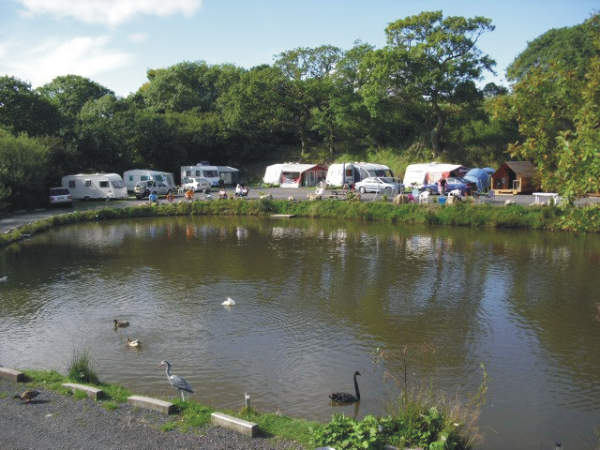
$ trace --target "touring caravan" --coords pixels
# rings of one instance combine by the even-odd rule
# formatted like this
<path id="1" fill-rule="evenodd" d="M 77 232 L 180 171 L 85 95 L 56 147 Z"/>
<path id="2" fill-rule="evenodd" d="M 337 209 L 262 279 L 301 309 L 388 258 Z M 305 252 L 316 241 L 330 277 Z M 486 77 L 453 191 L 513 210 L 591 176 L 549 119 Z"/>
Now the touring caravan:
<path id="1" fill-rule="evenodd" d="M 149 169 L 134 169 L 123 172 L 123 179 L 128 191 L 133 193 L 135 185 L 139 182 L 152 180 L 157 182 L 166 184 L 171 190 L 175 190 L 175 184 L 173 174 L 169 172 L 158 171 Z"/>
<path id="2" fill-rule="evenodd" d="M 430 163 L 409 164 L 406 169 L 403 181 L 404 186 L 408 187 L 413 186 L 421 187 L 425 184 L 435 183 L 442 178 L 455 177 L 462 177 L 468 171 L 464 166 L 457 164 L 452 164 L 432 162 Z"/>
<path id="3" fill-rule="evenodd" d="M 358 162 L 352 163 L 336 163 L 331 165 L 328 170 L 326 180 L 327 185 L 335 187 L 340 187 L 344 184 L 351 186 L 360 181 L 366 178 L 373 177 L 393 178 L 393 173 L 388 166 L 381 164 Z M 342 174 L 345 170 L 345 180 Z"/>
<path id="4" fill-rule="evenodd" d="M 224 184 L 220 181 L 219 172 L 217 166 L 204 165 L 201 163 L 196 164 L 198 165 L 192 166 L 181 166 L 181 179 L 186 177 L 197 178 L 205 178 L 210 182 L 212 187 Z"/>
<path id="5" fill-rule="evenodd" d="M 61 182 L 62 187 L 68 188 L 71 193 L 73 199 L 85 200 L 90 199 L 123 199 L 127 198 L 127 189 L 120 175 L 113 173 L 96 173 L 94 174 L 80 174 L 63 176 Z"/>
<path id="6" fill-rule="evenodd" d="M 274 164 L 267 167 L 262 181 L 267 184 L 276 185 L 287 188 L 297 188 L 303 186 L 315 186 L 321 181 L 325 180 L 327 171 L 327 167 L 316 164 L 285 163 L 283 164 Z"/>

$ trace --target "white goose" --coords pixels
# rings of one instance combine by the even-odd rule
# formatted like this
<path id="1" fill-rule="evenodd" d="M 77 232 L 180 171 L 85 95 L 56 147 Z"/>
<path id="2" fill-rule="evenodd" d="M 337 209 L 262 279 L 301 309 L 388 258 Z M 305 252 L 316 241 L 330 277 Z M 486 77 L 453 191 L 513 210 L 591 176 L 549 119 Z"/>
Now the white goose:
<path id="1" fill-rule="evenodd" d="M 224 302 L 220 303 L 224 306 L 235 306 L 236 304 L 236 303 L 232 298 L 228 297 L 227 298 Z"/>

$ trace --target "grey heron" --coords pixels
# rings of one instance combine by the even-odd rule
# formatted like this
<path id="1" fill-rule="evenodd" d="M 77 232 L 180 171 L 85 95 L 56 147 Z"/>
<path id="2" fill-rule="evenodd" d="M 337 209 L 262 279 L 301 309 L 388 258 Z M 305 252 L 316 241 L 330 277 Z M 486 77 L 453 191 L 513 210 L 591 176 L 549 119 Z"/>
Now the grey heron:
<path id="1" fill-rule="evenodd" d="M 353 375 L 354 381 L 355 391 L 355 395 L 349 393 L 343 392 L 338 392 L 330 394 L 329 397 L 333 402 L 338 403 L 352 403 L 360 401 L 360 394 L 356 377 L 361 375 L 357 370 Z"/>
<path id="2" fill-rule="evenodd" d="M 186 380 L 180 376 L 171 374 L 171 365 L 169 361 L 163 360 L 160 364 L 161 367 L 166 365 L 166 375 L 169 382 L 179 393 L 183 402 L 185 400 L 184 392 L 194 393 L 194 391 Z"/>

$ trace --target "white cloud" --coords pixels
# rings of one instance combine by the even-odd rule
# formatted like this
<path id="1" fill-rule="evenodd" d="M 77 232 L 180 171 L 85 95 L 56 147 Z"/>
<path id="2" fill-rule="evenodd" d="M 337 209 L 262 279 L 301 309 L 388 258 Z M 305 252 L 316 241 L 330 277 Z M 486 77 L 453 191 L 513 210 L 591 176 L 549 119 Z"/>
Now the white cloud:
<path id="1" fill-rule="evenodd" d="M 129 21 L 135 16 L 140 14 L 160 16 L 166 16 L 179 13 L 189 16 L 195 13 L 202 5 L 202 0 L 17 0 L 25 9 L 26 13 L 36 15 L 50 14 L 60 17 L 70 17 L 88 23 L 100 23 L 114 26 Z"/>
<path id="2" fill-rule="evenodd" d="M 145 42 L 148 38 L 149 37 L 148 33 L 133 33 L 128 36 L 130 41 L 134 43 L 141 43 Z"/>
<path id="3" fill-rule="evenodd" d="M 15 45 L 11 45 L 6 57 L 0 61 L 0 73 L 9 73 L 19 78 L 30 82 L 35 87 L 45 84 L 60 75 L 73 74 L 91 78 L 99 74 L 112 71 L 123 67 L 130 63 L 133 59 L 130 54 L 114 49 L 108 48 L 109 38 L 105 36 L 98 37 L 77 37 L 63 41 L 55 39 L 50 39 L 33 48 L 25 48 Z"/>

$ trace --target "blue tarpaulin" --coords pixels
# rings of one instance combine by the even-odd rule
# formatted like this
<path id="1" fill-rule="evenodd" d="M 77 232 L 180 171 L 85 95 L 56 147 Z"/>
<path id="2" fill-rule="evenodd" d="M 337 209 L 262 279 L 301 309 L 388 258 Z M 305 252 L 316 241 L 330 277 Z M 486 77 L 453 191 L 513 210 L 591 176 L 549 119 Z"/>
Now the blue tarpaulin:
<path id="1" fill-rule="evenodd" d="M 489 172 L 490 168 L 483 169 L 475 168 L 468 171 L 464 177 L 466 180 L 471 181 L 477 184 L 478 191 L 485 191 L 489 189 L 490 185 L 490 179 L 491 175 Z"/>

